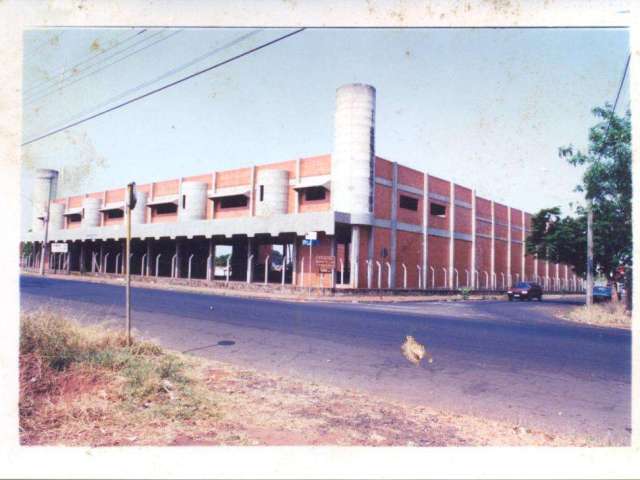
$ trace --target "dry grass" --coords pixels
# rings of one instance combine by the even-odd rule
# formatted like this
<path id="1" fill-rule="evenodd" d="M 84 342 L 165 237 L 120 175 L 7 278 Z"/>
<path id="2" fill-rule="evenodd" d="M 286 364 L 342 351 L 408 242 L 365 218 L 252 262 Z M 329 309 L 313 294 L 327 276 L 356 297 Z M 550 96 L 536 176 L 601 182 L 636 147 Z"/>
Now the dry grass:
<path id="1" fill-rule="evenodd" d="M 214 397 L 208 389 L 198 381 L 198 365 L 187 359 L 165 352 L 153 343 L 140 342 L 127 347 L 125 335 L 96 326 L 92 327 L 81 326 L 53 313 L 39 312 L 23 315 L 21 322 L 20 355 L 20 418 L 21 442 L 27 444 L 111 445 L 121 443 L 123 435 L 130 439 L 136 437 L 143 443 L 159 443 L 164 428 L 170 433 L 173 427 L 185 428 L 217 418 L 219 414 Z"/>
<path id="2" fill-rule="evenodd" d="M 602 445 L 602 440 L 569 438 L 529 429 L 523 426 L 407 405 L 362 393 L 247 369 L 168 352 L 151 343 L 137 342 L 128 347 L 122 334 L 97 327 L 81 326 L 51 312 L 22 315 L 21 325 L 20 360 L 20 442 L 29 445 L 80 445 L 102 446 L 125 445 L 388 445 L 431 446 L 478 445 Z"/>
<path id="3" fill-rule="evenodd" d="M 579 323 L 607 327 L 611 327 L 629 329 L 631 328 L 631 313 L 625 310 L 624 302 L 607 302 L 595 304 L 590 307 L 584 306 L 577 307 L 567 312 L 562 313 L 560 318 Z"/>

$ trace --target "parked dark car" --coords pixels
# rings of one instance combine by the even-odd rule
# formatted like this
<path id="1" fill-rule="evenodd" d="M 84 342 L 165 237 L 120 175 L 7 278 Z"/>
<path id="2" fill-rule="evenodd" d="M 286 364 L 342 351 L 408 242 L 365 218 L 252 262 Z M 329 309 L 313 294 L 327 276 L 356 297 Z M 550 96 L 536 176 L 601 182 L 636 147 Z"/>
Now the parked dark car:
<path id="1" fill-rule="evenodd" d="M 593 286 L 593 301 L 598 302 L 611 301 L 612 297 L 612 288 L 604 286 Z"/>
<path id="2" fill-rule="evenodd" d="M 514 286 L 507 291 L 509 301 L 512 301 L 514 298 L 522 300 L 530 300 L 533 298 L 537 298 L 540 302 L 542 299 L 542 288 L 539 284 L 535 283 L 527 282 L 519 282 Z"/>

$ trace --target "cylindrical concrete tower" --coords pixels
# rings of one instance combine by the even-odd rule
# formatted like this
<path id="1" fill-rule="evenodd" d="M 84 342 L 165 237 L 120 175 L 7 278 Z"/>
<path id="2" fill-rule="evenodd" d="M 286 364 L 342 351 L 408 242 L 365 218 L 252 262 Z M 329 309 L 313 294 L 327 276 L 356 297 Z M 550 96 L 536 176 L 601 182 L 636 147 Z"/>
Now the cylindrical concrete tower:
<path id="1" fill-rule="evenodd" d="M 351 84 L 340 87 L 337 91 L 337 102 L 335 115 L 334 138 L 334 148 L 331 164 L 332 190 L 331 195 L 332 209 L 340 212 L 365 214 L 370 213 L 373 207 L 373 193 L 375 146 L 375 106 L 376 92 L 374 87 L 362 84 Z"/>
<path id="2" fill-rule="evenodd" d="M 83 201 L 83 211 L 82 222 L 81 224 L 82 228 L 91 227 L 96 227 L 100 225 L 100 221 L 101 213 L 100 209 L 101 205 L 101 199 L 97 198 L 90 197 L 86 197 Z"/>
<path id="3" fill-rule="evenodd" d="M 259 170 L 256 182 L 255 202 L 257 216 L 268 216 L 272 214 L 283 214 L 287 213 L 288 205 L 289 183 L 289 170 L 282 170 L 270 169 L 268 170 Z"/>
<path id="4" fill-rule="evenodd" d="M 147 192 L 137 191 L 136 194 L 136 204 L 135 208 L 131 212 L 131 218 L 132 224 L 136 224 L 145 223 L 146 219 L 147 201 Z"/>
<path id="5" fill-rule="evenodd" d="M 207 190 L 207 183 L 199 181 L 183 181 L 181 187 L 181 195 L 180 195 L 178 208 L 180 220 L 200 220 L 205 218 L 206 214 Z"/>
<path id="6" fill-rule="evenodd" d="M 49 169 L 38 169 L 35 174 L 32 198 L 32 231 L 43 231 L 44 222 L 42 220 L 46 214 L 48 201 L 56 198 L 57 193 L 58 171 Z"/>
<path id="7" fill-rule="evenodd" d="M 50 208 L 50 216 L 49 227 L 50 231 L 59 230 L 64 229 L 64 217 L 65 205 L 61 203 L 51 203 Z"/>

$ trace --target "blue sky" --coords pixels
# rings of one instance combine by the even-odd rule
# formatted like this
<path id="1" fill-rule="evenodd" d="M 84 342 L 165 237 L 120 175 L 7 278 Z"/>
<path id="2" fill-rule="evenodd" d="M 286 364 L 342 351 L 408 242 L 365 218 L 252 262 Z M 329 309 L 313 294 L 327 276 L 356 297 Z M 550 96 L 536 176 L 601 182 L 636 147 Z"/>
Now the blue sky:
<path id="1" fill-rule="evenodd" d="M 565 163 L 556 156 L 559 145 L 587 146 L 588 129 L 595 122 L 590 108 L 614 99 L 629 50 L 626 29 L 310 29 L 272 46 L 121 109 L 25 147 L 23 154 L 23 225 L 28 224 L 30 180 L 33 167 L 65 168 L 60 194 L 66 195 L 122 186 L 131 180 L 139 183 L 332 152 L 335 88 L 350 82 L 369 83 L 377 88 L 376 151 L 380 156 L 477 189 L 478 194 L 530 211 L 578 201 L 581 196 L 573 191 L 582 171 Z M 141 29 L 50 29 L 25 32 L 24 59 L 23 141 L 147 91 L 239 53 L 290 31 L 285 29 L 152 29 L 136 35 Z M 626 81 L 618 108 L 621 112 L 630 103 Z M 54 75 L 79 63 L 75 74 L 58 77 Z"/>

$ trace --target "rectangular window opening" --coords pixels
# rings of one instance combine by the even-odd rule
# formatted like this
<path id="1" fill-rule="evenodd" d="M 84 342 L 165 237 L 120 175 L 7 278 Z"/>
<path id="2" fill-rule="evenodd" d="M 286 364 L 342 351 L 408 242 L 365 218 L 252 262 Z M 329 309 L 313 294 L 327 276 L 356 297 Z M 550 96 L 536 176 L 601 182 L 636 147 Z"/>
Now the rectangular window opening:
<path id="1" fill-rule="evenodd" d="M 435 203 L 431 203 L 430 206 L 430 214 L 434 216 L 438 216 L 443 217 L 446 215 L 446 207 L 443 205 Z"/>
<path id="2" fill-rule="evenodd" d="M 243 195 L 233 195 L 235 196 L 222 197 L 219 201 L 220 207 L 221 209 L 246 207 L 248 204 L 248 200 L 247 196 Z"/>
<path id="3" fill-rule="evenodd" d="M 312 187 L 305 189 L 305 200 L 308 201 L 324 200 L 326 197 L 326 191 L 324 187 L 315 186 L 317 187 Z"/>
<path id="4" fill-rule="evenodd" d="M 123 218 L 124 216 L 124 211 L 120 209 L 116 209 L 114 210 L 109 210 L 105 212 L 106 214 L 106 218 L 109 219 L 114 219 Z"/>
<path id="5" fill-rule="evenodd" d="M 174 203 L 168 203 L 164 204 L 160 204 L 155 206 L 155 213 L 159 215 L 169 214 L 173 214 L 177 212 L 177 205 Z"/>
<path id="6" fill-rule="evenodd" d="M 79 213 L 76 214 L 69 215 L 67 216 L 69 224 L 70 223 L 74 223 L 81 222 L 82 218 L 81 214 Z"/>
<path id="7" fill-rule="evenodd" d="M 418 199 L 416 198 L 404 195 L 400 195 L 399 204 L 400 208 L 407 209 L 407 210 L 416 211 L 418 210 Z"/>

